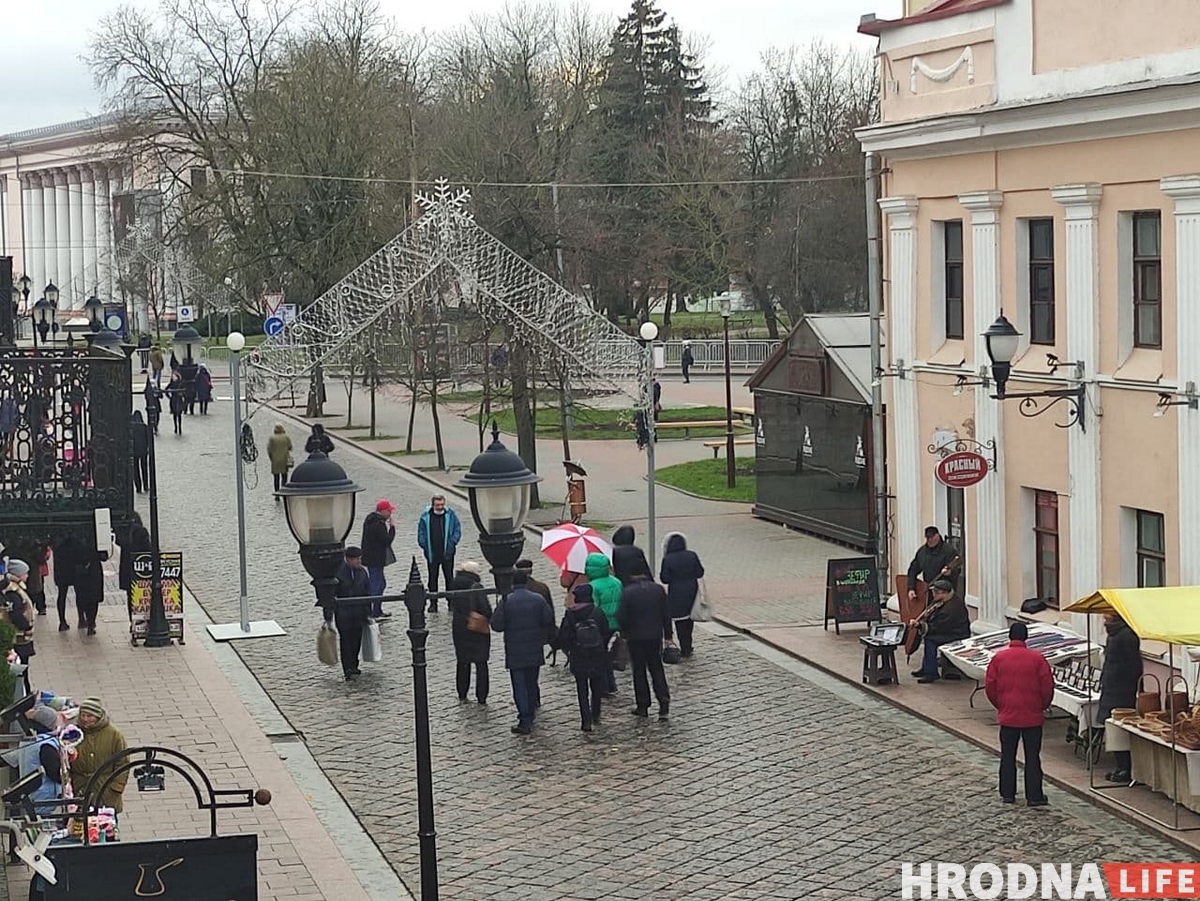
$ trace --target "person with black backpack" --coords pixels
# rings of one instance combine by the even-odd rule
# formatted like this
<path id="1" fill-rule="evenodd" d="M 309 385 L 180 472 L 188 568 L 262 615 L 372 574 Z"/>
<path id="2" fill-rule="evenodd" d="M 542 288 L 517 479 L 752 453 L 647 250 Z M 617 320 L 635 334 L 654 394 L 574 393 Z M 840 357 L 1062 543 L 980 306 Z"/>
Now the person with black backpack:
<path id="1" fill-rule="evenodd" d="M 583 583 L 573 589 L 574 605 L 566 609 L 559 631 L 559 646 L 568 653 L 570 669 L 576 681 L 582 731 L 590 732 L 600 719 L 602 699 L 607 690 L 608 672 L 608 644 L 611 634 L 606 615 L 594 604 L 591 584 Z"/>

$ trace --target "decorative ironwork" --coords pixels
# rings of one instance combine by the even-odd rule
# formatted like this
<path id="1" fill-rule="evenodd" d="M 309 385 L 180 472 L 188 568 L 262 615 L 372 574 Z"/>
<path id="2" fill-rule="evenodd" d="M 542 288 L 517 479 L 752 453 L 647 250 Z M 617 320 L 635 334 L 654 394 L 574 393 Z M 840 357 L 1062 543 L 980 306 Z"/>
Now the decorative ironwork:
<path id="1" fill-rule="evenodd" d="M 992 396 L 997 400 L 1020 399 L 1019 412 L 1024 418 L 1033 418 L 1042 414 L 1064 401 L 1068 404 L 1069 411 L 1067 421 L 1054 424 L 1059 428 L 1066 429 L 1078 425 L 1082 431 L 1086 431 L 1085 409 L 1086 403 L 1086 386 L 1081 383 L 1075 388 L 1054 390 L 1042 392 L 1005 393 Z"/>
<path id="2" fill-rule="evenodd" d="M 82 348 L 33 351 L 24 348 L 0 357 L 0 530 L 6 539 L 46 537 L 82 527 L 95 509 L 109 507 L 115 525 L 127 523 L 132 515 L 131 435 L 129 425 L 131 406 L 131 371 L 127 360 L 106 353 Z"/>
<path id="3" fill-rule="evenodd" d="M 990 473 L 998 470 L 997 457 L 997 446 L 994 438 L 985 442 L 981 442 L 968 438 L 955 438 L 954 440 L 940 444 L 931 444 L 927 446 L 927 452 L 942 458 L 952 453 L 963 452 L 974 452 L 983 456 L 988 463 Z"/>

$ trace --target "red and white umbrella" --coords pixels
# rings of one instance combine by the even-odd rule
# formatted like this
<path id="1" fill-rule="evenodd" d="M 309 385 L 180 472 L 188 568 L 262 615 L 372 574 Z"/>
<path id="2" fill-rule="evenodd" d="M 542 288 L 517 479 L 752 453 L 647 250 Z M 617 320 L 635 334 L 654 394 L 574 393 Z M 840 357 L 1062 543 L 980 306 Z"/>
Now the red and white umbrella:
<path id="1" fill-rule="evenodd" d="M 589 554 L 600 553 L 611 559 L 612 551 L 611 545 L 592 529 L 568 522 L 544 531 L 542 538 L 541 551 L 562 570 L 580 573 L 584 572 L 586 558 Z"/>

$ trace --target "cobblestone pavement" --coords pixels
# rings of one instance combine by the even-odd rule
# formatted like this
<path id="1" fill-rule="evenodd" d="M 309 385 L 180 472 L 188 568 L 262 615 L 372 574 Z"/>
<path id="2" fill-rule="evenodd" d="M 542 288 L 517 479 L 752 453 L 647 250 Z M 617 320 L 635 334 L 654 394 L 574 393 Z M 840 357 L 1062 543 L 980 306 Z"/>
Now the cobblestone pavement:
<path id="1" fill-rule="evenodd" d="M 670 723 L 634 721 L 628 675 L 598 731 L 579 732 L 572 682 L 561 667 L 543 671 L 543 710 L 533 737 L 516 737 L 499 635 L 493 645 L 491 702 L 460 704 L 455 695 L 448 615 L 432 616 L 429 675 L 442 898 L 517 901 L 564 899 L 881 899 L 898 897 L 901 861 L 1011 861 L 1182 860 L 1184 853 L 1079 800 L 1054 792 L 1048 810 L 1000 806 L 995 796 L 995 758 L 787 658 L 775 659 L 754 642 L 704 629 L 693 661 L 667 669 L 674 693 Z M 400 610 L 384 628 L 385 660 L 349 686 L 315 660 L 314 637 L 319 618 L 281 509 L 271 497 L 264 457 L 257 466 L 259 485 L 247 493 L 252 616 L 276 618 L 289 632 L 285 638 L 237 643 L 236 648 L 407 884 L 414 889 L 418 878 L 410 669 Z M 235 620 L 237 588 L 230 404 L 219 403 L 213 416 L 186 418 L 181 439 L 164 433 L 158 442 L 164 548 L 184 550 L 186 580 L 215 621 Z M 415 519 L 430 490 L 408 475 L 351 448 L 339 448 L 335 456 L 362 486 L 364 506 L 386 495 L 397 507 L 397 583 L 414 548 Z M 252 420 L 261 453 L 276 418 L 265 411 Z M 474 530 L 466 523 L 461 559 L 476 555 Z M 293 442 L 302 446 L 300 430 L 291 423 Z"/>

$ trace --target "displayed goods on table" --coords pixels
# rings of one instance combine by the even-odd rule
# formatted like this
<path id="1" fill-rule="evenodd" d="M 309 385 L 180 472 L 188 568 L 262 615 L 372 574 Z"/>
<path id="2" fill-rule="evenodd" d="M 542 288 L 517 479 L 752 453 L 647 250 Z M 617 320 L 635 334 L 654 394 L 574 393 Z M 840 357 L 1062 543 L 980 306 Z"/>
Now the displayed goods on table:
<path id="1" fill-rule="evenodd" d="M 1026 646 L 1041 653 L 1052 664 L 1086 654 L 1088 649 L 1088 642 L 1085 637 L 1036 623 L 1030 626 Z M 1007 647 L 1009 643 L 1008 632 L 1005 630 L 978 636 L 943 645 L 941 651 L 985 670 L 997 652 Z"/>
<path id="2" fill-rule="evenodd" d="M 1080 701 L 1089 701 L 1097 697 L 1100 690 L 1100 682 L 1101 668 L 1088 665 L 1086 661 L 1075 659 L 1068 662 L 1064 665 L 1054 667 L 1052 671 L 1055 681 L 1056 690 Z"/>
<path id="3" fill-rule="evenodd" d="M 165 551 L 160 553 L 160 574 L 163 603 L 171 637 L 182 642 L 184 621 L 183 604 L 182 553 Z M 129 605 L 131 636 L 134 642 L 145 638 L 148 629 L 152 584 L 151 576 L 153 556 L 152 552 L 139 552 L 134 555 L 133 562 L 134 579 L 130 591 Z"/>
<path id="4" fill-rule="evenodd" d="M 1200 750 L 1200 707 L 1192 710 L 1186 700 L 1188 694 L 1186 681 L 1177 673 L 1168 680 L 1168 688 L 1178 681 L 1183 687 L 1181 691 L 1168 693 L 1168 704 L 1171 709 L 1146 710 L 1152 697 L 1159 697 L 1156 692 L 1140 690 L 1146 683 L 1145 677 L 1139 685 L 1138 708 L 1114 708 L 1111 718 L 1125 726 L 1188 750 Z M 1147 673 L 1157 684 L 1157 677 Z"/>

